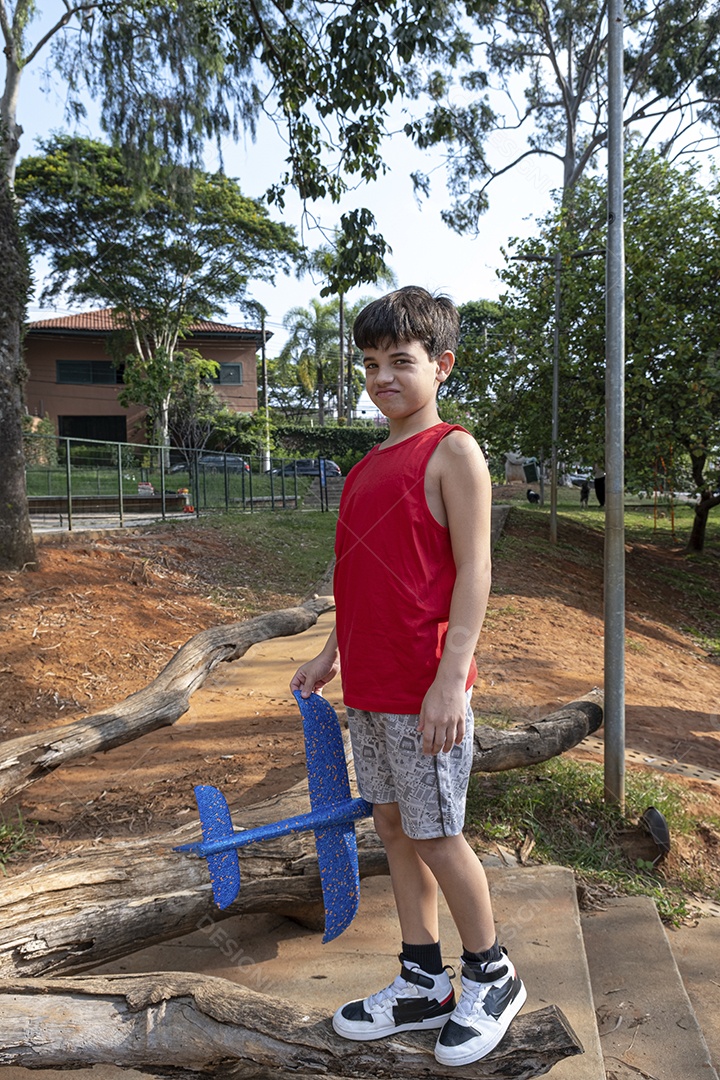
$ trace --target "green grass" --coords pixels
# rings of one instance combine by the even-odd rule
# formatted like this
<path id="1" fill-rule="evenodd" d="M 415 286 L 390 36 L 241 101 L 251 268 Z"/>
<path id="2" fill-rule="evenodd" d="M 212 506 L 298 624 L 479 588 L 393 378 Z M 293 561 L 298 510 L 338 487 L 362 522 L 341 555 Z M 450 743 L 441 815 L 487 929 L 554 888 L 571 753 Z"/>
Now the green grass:
<path id="1" fill-rule="evenodd" d="M 325 573 L 332 559 L 337 516 L 335 512 L 278 511 L 274 512 L 250 513 L 231 512 L 201 517 L 196 529 L 212 532 L 225 542 L 229 551 L 237 554 L 236 559 L 222 557 L 205 563 L 204 570 L 212 579 L 219 590 L 215 598 L 224 603 L 233 590 L 239 590 L 248 599 L 253 613 L 277 606 L 279 596 L 281 607 L 293 598 L 302 599 Z"/>
<path id="2" fill-rule="evenodd" d="M 654 806 L 666 817 L 672 838 L 693 838 L 699 822 L 685 807 L 685 788 L 667 779 L 642 772 L 629 772 L 626 778 L 626 814 L 604 801 L 604 778 L 602 766 L 560 757 L 529 769 L 475 776 L 471 779 L 466 825 L 480 848 L 495 842 L 517 851 L 529 835 L 534 841 L 532 859 L 571 867 L 581 882 L 618 893 L 652 895 L 663 918 L 676 920 L 688 913 L 687 890 L 715 897 L 719 883 L 696 868 L 691 870 L 676 869 L 666 876 L 660 863 L 631 857 L 622 842 L 623 835 L 636 828 L 638 819 L 649 806 Z M 720 823 L 706 817 L 717 828 Z"/>
<path id="3" fill-rule="evenodd" d="M 694 516 L 694 506 L 686 504 L 675 504 L 673 514 L 669 502 L 660 502 L 655 509 L 652 499 L 642 501 L 627 497 L 625 503 L 625 532 L 629 542 L 647 542 L 676 548 L 685 544 L 689 536 Z M 605 510 L 597 505 L 591 492 L 588 510 L 580 509 L 578 488 L 559 485 L 557 490 L 558 502 L 558 517 L 583 523 L 587 527 L 603 532 L 605 524 Z M 527 487 L 518 485 L 517 493 L 510 500 L 516 508 L 531 514 L 550 516 L 550 488 L 548 483 L 545 489 L 545 506 L 531 506 L 526 499 Z M 710 512 L 707 523 L 706 546 L 718 549 L 720 545 L 720 508 Z"/>
<path id="4" fill-rule="evenodd" d="M 244 505 L 251 499 L 283 498 L 294 498 L 296 490 L 294 477 L 281 477 L 253 472 L 252 477 L 246 473 L 227 471 L 227 493 L 224 472 L 206 468 L 199 471 L 198 484 L 201 508 L 225 508 L 226 496 L 231 506 Z M 71 476 L 71 488 L 73 496 L 118 496 L 118 470 L 114 466 L 90 467 L 73 466 Z M 67 492 L 67 477 L 64 467 L 29 467 L 26 471 L 27 493 L 31 496 L 65 496 Z M 138 482 L 150 482 L 157 492 L 161 492 L 161 476 L 159 471 L 136 467 L 122 469 L 122 488 L 124 496 L 138 495 Z M 165 473 L 165 491 L 173 494 L 180 488 L 188 488 L 194 496 L 189 471 Z M 311 477 L 299 477 L 297 483 L 297 494 L 300 499 L 313 481 Z"/>
<path id="5" fill-rule="evenodd" d="M 17 818 L 9 822 L 0 814 L 0 870 L 4 871 L 6 864 L 12 860 L 14 856 L 18 855 L 32 846 L 34 839 L 34 833 L 31 826 L 26 823 L 18 812 Z"/>

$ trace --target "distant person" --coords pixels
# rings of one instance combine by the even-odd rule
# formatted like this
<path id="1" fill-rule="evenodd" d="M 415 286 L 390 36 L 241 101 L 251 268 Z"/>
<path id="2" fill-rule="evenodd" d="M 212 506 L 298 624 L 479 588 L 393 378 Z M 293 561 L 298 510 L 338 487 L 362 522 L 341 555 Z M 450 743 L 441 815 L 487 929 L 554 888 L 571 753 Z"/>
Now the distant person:
<path id="1" fill-rule="evenodd" d="M 605 470 L 599 466 L 596 466 L 594 470 L 594 488 L 598 503 L 602 508 L 605 504 Z"/>
<path id="2" fill-rule="evenodd" d="M 367 997 L 341 1006 L 332 1018 L 335 1031 L 349 1040 L 368 1041 L 412 1030 L 440 1029 L 434 1055 L 444 1066 L 465 1065 L 485 1057 L 498 1044 L 526 1000 L 526 991 L 504 949 L 498 943 L 484 868 L 462 834 L 467 788 L 473 756 L 473 717 L 469 696 L 477 671 L 473 654 L 486 610 L 490 584 L 491 483 L 484 455 L 467 430 L 440 421 L 435 396 L 453 368 L 459 328 L 458 312 L 450 300 L 409 286 L 370 303 L 354 322 L 354 340 L 363 353 L 368 396 L 388 420 L 389 436 L 349 472 L 342 495 L 336 535 L 334 583 L 337 623 L 320 654 L 297 669 L 290 686 L 307 697 L 341 673 L 360 795 L 374 806 L 374 824 L 386 850 L 401 931 L 400 972 L 391 984 Z M 438 884 L 442 890 L 462 941 L 461 994 L 457 1003 L 439 941 Z"/>
<path id="3" fill-rule="evenodd" d="M 585 479 L 582 484 L 580 490 L 580 501 L 581 509 L 588 509 L 588 504 L 590 489 L 589 481 Z"/>

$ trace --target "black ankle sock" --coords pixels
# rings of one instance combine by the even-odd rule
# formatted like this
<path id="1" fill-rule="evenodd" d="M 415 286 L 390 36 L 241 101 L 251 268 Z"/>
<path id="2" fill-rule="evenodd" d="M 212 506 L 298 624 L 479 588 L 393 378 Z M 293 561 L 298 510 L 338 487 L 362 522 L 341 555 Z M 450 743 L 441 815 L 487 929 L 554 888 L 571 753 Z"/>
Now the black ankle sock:
<path id="1" fill-rule="evenodd" d="M 402 958 L 417 964 L 426 972 L 431 975 L 440 974 L 443 970 L 443 964 L 441 950 L 439 942 L 428 944 L 413 945 L 402 942 Z"/>
<path id="2" fill-rule="evenodd" d="M 489 949 L 480 953 L 473 953 L 466 949 L 463 949 L 462 962 L 479 964 L 496 962 L 501 960 L 502 954 L 496 937 L 494 944 Z"/>

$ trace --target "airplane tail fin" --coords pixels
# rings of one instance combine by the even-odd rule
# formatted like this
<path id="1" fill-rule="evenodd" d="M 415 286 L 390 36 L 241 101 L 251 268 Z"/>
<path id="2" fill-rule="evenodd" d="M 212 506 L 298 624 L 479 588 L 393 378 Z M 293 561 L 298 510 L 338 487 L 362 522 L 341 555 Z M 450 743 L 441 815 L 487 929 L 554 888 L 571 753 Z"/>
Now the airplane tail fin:
<path id="1" fill-rule="evenodd" d="M 199 812 L 204 842 L 226 839 L 235 835 L 228 805 L 222 793 L 216 788 L 210 785 L 197 785 L 194 789 Z M 231 849 L 206 856 L 215 901 L 219 908 L 223 909 L 229 906 L 237 897 L 240 886 L 240 876 L 237 849 Z"/>

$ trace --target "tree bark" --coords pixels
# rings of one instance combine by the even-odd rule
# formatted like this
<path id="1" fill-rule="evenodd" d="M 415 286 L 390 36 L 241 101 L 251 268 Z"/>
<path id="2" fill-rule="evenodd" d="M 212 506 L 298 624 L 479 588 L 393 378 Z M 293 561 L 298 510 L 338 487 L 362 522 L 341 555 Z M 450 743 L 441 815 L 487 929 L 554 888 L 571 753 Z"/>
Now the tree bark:
<path id="1" fill-rule="evenodd" d="M 66 762 L 126 743 L 160 727 L 172 724 L 188 710 L 191 695 L 202 686 L 210 672 L 220 663 L 233 661 L 244 655 L 251 646 L 269 638 L 299 634 L 315 624 L 319 615 L 334 608 L 332 597 L 321 597 L 306 602 L 300 607 L 280 610 L 243 622 L 208 629 L 197 634 L 182 646 L 152 683 L 129 697 L 118 706 L 60 727 L 7 741 L 0 746 L 0 802 L 11 797 Z"/>
<path id="2" fill-rule="evenodd" d="M 323 922 L 322 892 L 312 833 L 296 834 L 246 847 L 240 853 L 241 888 L 237 901 L 222 911 L 214 905 L 205 860 L 173 851 L 173 847 L 199 839 L 199 825 L 192 823 L 159 836 L 131 841 L 96 842 L 90 851 L 85 850 L 36 866 L 5 881 L 0 890 L 0 977 L 43 976 L 53 973 L 81 971 L 157 943 L 203 929 L 212 934 L 221 920 L 247 913 L 274 912 L 320 928 Z M 597 693 L 524 728 L 504 732 L 480 727 L 475 737 L 487 745 L 475 755 L 473 771 L 496 771 L 541 760 L 539 734 L 545 735 L 545 758 L 572 745 L 597 728 L 602 712 Z M 302 782 L 283 794 L 253 806 L 232 811 L 236 828 L 250 828 L 308 811 L 307 782 Z M 384 851 L 368 819 L 356 823 L 361 878 L 388 873 Z M 523 745 L 529 756 L 520 760 Z"/>
<path id="3" fill-rule="evenodd" d="M 475 727 L 474 744 L 473 772 L 495 772 L 530 766 L 548 760 L 569 750 L 602 725 L 603 717 L 603 693 L 596 688 L 585 695 L 542 719 L 529 724 L 508 729 L 498 729 L 480 725 Z"/>
<path id="4" fill-rule="evenodd" d="M 699 553 L 703 551 L 704 547 L 706 529 L 709 512 L 715 506 L 720 505 L 720 494 L 713 494 L 708 490 L 704 490 L 696 506 L 691 532 L 687 544 L 686 551 Z"/>
<path id="5" fill-rule="evenodd" d="M 0 1065 L 68 1068 L 94 1064 L 115 1064 L 127 1068 L 162 1070 L 160 1076 L 186 1080 L 199 1075 L 222 1078 L 302 1076 L 327 1080 L 375 1077 L 391 1080 L 433 1080 L 457 1075 L 455 1069 L 438 1064 L 433 1055 L 433 1041 L 424 1033 L 408 1033 L 375 1042 L 352 1042 L 336 1036 L 327 1017 L 316 1010 L 262 995 L 223 979 L 180 973 L 161 972 L 131 976 L 106 976 L 0 983 Z M 523 1080 L 544 1074 L 557 1062 L 584 1051 L 561 1010 L 551 1006 L 518 1016 L 498 1048 L 480 1064 L 463 1069 L 463 1076 Z"/>
<path id="6" fill-rule="evenodd" d="M 6 171 L 6 153 L 3 145 L 0 149 L 0 263 L 3 279 L 0 295 L 0 463 L 0 569 L 18 570 L 27 567 L 35 569 L 35 548 L 30 522 L 26 492 L 25 471 L 21 419 L 24 413 L 23 388 L 26 372 L 22 358 L 21 335 L 29 286 L 29 276 L 25 249 L 20 237 L 16 216 L 14 198 Z"/>

